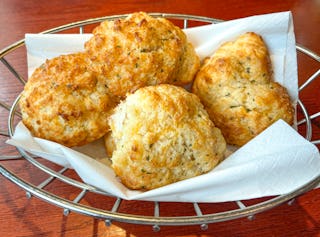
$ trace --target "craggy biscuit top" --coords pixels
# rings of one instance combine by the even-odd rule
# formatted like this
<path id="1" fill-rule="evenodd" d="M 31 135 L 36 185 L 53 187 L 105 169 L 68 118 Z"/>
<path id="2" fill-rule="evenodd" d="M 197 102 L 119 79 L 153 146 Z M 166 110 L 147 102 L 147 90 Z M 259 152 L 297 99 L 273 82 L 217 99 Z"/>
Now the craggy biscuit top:
<path id="1" fill-rule="evenodd" d="M 198 95 L 205 106 L 211 118 L 214 122 L 221 130 L 227 142 L 227 143 L 241 146 L 257 135 L 270 125 L 279 119 L 283 119 L 290 124 L 293 124 L 294 110 L 286 89 L 272 79 L 271 65 L 268 50 L 260 36 L 251 32 L 240 36 L 236 41 L 223 44 L 211 57 L 205 60 L 197 75 L 193 85 L 193 92 Z"/>
<path id="2" fill-rule="evenodd" d="M 197 96 L 188 92 L 182 88 L 171 85 L 164 84 L 162 85 L 145 87 L 138 90 L 133 94 L 128 95 L 125 101 L 120 103 L 115 109 L 114 113 L 110 118 L 109 122 L 115 146 L 112 157 L 112 166 L 116 173 L 127 187 L 134 189 L 151 189 L 208 172 L 223 159 L 224 152 L 227 147 L 219 129 L 215 127 Z"/>
<path id="3" fill-rule="evenodd" d="M 88 71 L 88 66 L 86 54 L 81 53 L 64 55 L 48 60 L 38 68 L 34 72 L 26 84 L 20 100 L 20 106 L 22 114 L 22 121 L 27 126 L 34 136 L 40 137 L 60 143 L 67 146 L 77 146 L 85 144 L 97 139 L 105 134 L 108 128 L 107 119 L 111 109 L 114 105 L 113 101 L 109 98 L 104 81 L 99 80 L 95 73 Z"/>
<path id="4" fill-rule="evenodd" d="M 144 86 L 166 83 L 181 85 L 190 83 L 193 79 L 199 67 L 199 59 L 195 52 L 193 47 L 187 40 L 186 36 L 182 30 L 169 21 L 163 18 L 154 18 L 143 12 L 139 12 L 130 15 L 126 18 L 112 21 L 103 21 L 93 32 L 93 36 L 85 45 L 86 50 L 90 56 L 91 61 L 90 70 L 94 71 L 105 78 L 109 90 L 111 94 L 124 98 L 127 92 L 133 92 L 137 89 Z"/>

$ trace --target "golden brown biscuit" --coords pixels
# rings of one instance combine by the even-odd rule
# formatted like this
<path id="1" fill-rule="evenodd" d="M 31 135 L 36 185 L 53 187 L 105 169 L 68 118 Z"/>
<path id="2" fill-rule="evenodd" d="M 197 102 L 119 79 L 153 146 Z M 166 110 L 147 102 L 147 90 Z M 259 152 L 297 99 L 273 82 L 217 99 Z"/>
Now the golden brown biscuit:
<path id="1" fill-rule="evenodd" d="M 198 95 L 216 126 L 220 128 L 227 142 L 227 143 L 241 146 L 257 135 L 270 125 L 279 119 L 284 119 L 288 124 L 293 124 L 294 110 L 286 89 L 276 82 L 272 81 L 272 75 L 270 59 L 267 48 L 260 36 L 254 33 L 250 32 L 239 37 L 236 41 L 223 44 L 212 56 L 204 62 L 197 75 L 192 88 L 193 92 Z"/>
<path id="2" fill-rule="evenodd" d="M 225 141 L 219 129 L 215 127 L 197 96 L 180 87 L 164 84 L 161 85 L 145 87 L 137 90 L 134 94 L 128 95 L 125 101 L 121 102 L 115 109 L 114 113 L 110 118 L 109 123 L 112 133 L 112 138 L 115 144 L 115 149 L 112 156 L 112 166 L 115 172 L 126 186 L 132 189 L 152 189 L 208 172 L 223 159 L 226 146 Z"/>
<path id="3" fill-rule="evenodd" d="M 88 71 L 88 63 L 86 57 L 83 53 L 75 53 L 77 54 L 64 55 L 48 60 L 40 67 L 36 69 L 26 84 L 20 100 L 20 105 L 23 123 L 27 126 L 34 136 L 54 141 L 70 147 L 83 145 L 101 137 L 107 132 L 108 128 L 107 120 L 110 113 L 110 108 L 114 107 L 113 102 L 109 97 L 106 86 L 104 81 L 100 80 L 94 73 Z"/>
<path id="4" fill-rule="evenodd" d="M 90 56 L 91 62 L 90 69 L 105 78 L 110 93 L 116 96 L 124 98 L 127 92 L 133 92 L 140 87 L 165 83 L 180 85 L 191 83 L 200 65 L 199 59 L 192 45 L 187 40 L 186 36 L 182 30 L 164 18 L 154 18 L 143 12 L 130 14 L 127 18 L 113 21 L 103 21 L 93 32 L 93 36 L 85 45 L 86 50 Z"/>

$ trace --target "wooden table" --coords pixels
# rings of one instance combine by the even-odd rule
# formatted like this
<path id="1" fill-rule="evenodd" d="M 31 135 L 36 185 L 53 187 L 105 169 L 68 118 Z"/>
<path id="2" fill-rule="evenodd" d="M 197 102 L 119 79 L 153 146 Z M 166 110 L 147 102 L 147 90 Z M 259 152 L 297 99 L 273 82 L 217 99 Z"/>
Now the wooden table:
<path id="1" fill-rule="evenodd" d="M 254 221 L 244 218 L 229 221 L 210 224 L 208 230 L 202 231 L 198 225 L 181 227 L 163 226 L 160 232 L 153 232 L 150 226 L 130 224 L 115 222 L 108 228 L 103 221 L 75 213 L 64 216 L 62 209 L 36 198 L 27 199 L 24 191 L 0 175 L 0 236 L 148 236 L 152 235 L 157 236 L 320 236 L 320 190 L 313 190 L 299 197 L 290 205 L 284 204 L 262 213 L 255 215 Z M 71 22 L 108 15 L 127 13 L 136 11 L 178 13 L 206 16 L 226 20 L 259 14 L 291 10 L 293 15 L 297 43 L 311 49 L 319 55 L 320 51 L 320 33 L 319 29 L 320 21 L 320 2 L 316 0 L 285 0 L 257 1 L 253 0 L 245 1 L 232 0 L 218 1 L 190 1 L 185 0 L 177 1 L 168 0 L 160 1 L 128 1 L 114 0 L 106 1 L 76 0 L 60 1 L 54 0 L 38 1 L 0 0 L 0 49 L 24 37 L 24 33 L 35 33 Z M 7 69 L 1 64 L 0 69 L 0 100 L 10 105 L 23 86 L 10 75 Z M 42 174 L 38 174 L 37 169 L 27 162 L 19 159 L 8 161 L 0 161 L 1 165 L 12 171 L 19 176 L 34 183 L 39 183 L 46 178 Z M 316 113 L 319 109 L 319 83 L 316 82 L 301 92 L 300 97 L 304 102 L 310 114 Z M 299 53 L 298 57 L 299 65 L 299 81 L 300 85 L 311 75 L 319 69 L 319 64 Z M 58 182 L 45 189 L 58 195 L 62 194 L 71 200 L 79 193 Z M 22 49 L 19 57 L 11 56 L 5 57 L 11 64 L 18 68 L 22 76 L 26 78 L 26 66 L 25 53 Z M 186 210 L 182 205 L 170 203 L 160 210 L 162 215 L 174 211 L 183 215 L 190 215 L 190 211 Z M 83 198 L 82 202 L 89 203 L 95 202 L 102 208 L 111 209 L 110 204 L 103 198 L 97 195 Z M 121 204 L 123 210 L 133 210 L 139 214 L 144 214 L 145 210 L 133 202 Z M 1 137 L 0 154 L 16 154 L 15 150 L 4 144 L 6 137 Z M 0 129 L 5 130 L 8 112 L 0 108 Z M 315 118 L 314 125 L 314 139 L 319 139 L 319 123 Z M 219 209 L 218 205 L 211 204 L 216 207 L 203 206 L 203 210 L 213 208 Z M 54 165 L 48 164 L 53 169 L 57 169 Z M 145 209 L 151 208 L 147 202 Z"/>

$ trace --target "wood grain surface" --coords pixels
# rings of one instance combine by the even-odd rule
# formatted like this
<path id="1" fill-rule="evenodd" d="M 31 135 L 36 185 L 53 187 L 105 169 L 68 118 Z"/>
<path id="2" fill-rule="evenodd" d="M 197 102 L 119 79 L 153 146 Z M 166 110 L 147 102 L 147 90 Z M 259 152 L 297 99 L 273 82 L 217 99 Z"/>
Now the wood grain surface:
<path id="1" fill-rule="evenodd" d="M 72 212 L 66 216 L 61 208 L 34 197 L 27 199 L 25 191 L 20 188 L 0 175 L 0 236 L 6 237 L 13 236 L 129 236 L 257 236 L 320 236 L 320 189 L 312 190 L 298 197 L 290 205 L 284 204 L 262 213 L 255 215 L 253 220 L 245 218 L 210 224 L 207 230 L 201 230 L 200 225 L 190 226 L 162 226 L 160 232 L 153 232 L 152 226 L 115 222 L 109 227 L 105 225 L 104 221 L 87 216 Z M 151 12 L 180 13 L 204 16 L 227 20 L 260 14 L 290 10 L 293 15 L 296 39 L 297 43 L 310 49 L 320 55 L 320 0 L 278 0 L 262 1 L 250 0 L 246 1 L 230 0 L 219 1 L 200 0 L 196 1 L 188 0 L 175 1 L 171 0 L 156 1 L 140 0 L 135 1 L 113 0 L 106 1 L 78 0 L 67 0 L 63 1 L 51 0 L 41 1 L 24 0 L 0 0 L 0 50 L 23 38 L 26 33 L 36 33 L 71 22 L 104 16 L 142 11 Z M 0 161 L 0 165 L 4 167 L 30 183 L 39 184 L 48 177 L 28 162 L 21 160 L 11 160 L 9 161 Z M 0 100 L 10 106 L 23 87 L 8 71 L 4 65 L 0 63 Z M 318 112 L 320 108 L 319 96 L 320 84 L 319 79 L 300 93 L 300 97 L 311 114 Z M 320 68 L 317 62 L 298 52 L 298 72 L 300 85 Z M 186 215 L 194 215 L 192 204 L 167 203 L 160 203 L 160 213 L 165 216 Z M 147 202 L 132 202 L 124 201 L 120 206 L 119 212 L 153 215 L 153 203 Z M 45 190 L 73 201 L 80 191 L 57 181 L 46 186 Z M 25 49 L 22 48 L 4 58 L 15 67 L 23 78 L 27 78 Z M 87 194 L 81 203 L 94 206 L 108 210 L 112 208 L 115 199 L 96 194 Z M 223 204 L 199 204 L 204 214 L 237 208 L 233 202 Z M 15 149 L 5 144 L 6 137 L 0 136 L 0 154 L 13 155 L 17 154 Z M 6 109 L 0 108 L 0 131 L 6 131 L 8 113 Z M 313 140 L 320 139 L 320 120 L 316 118 L 313 122 Z M 42 162 L 56 171 L 62 168 L 44 161 Z M 68 176 L 78 179 L 77 175 L 68 169 Z M 257 200 L 248 200 L 248 206 Z M 297 116 L 302 117 L 300 109 Z M 304 132 L 303 127 L 300 132 Z"/>

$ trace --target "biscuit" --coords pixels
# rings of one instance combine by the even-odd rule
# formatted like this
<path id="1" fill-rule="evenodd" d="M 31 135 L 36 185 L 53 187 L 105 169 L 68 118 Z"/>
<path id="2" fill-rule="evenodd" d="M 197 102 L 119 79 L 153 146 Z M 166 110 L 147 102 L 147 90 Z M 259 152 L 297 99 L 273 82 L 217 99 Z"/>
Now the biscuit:
<path id="1" fill-rule="evenodd" d="M 210 58 L 206 59 L 196 76 L 192 89 L 193 93 L 198 95 L 216 126 L 220 128 L 227 142 L 227 143 L 239 146 L 243 145 L 256 136 L 273 123 L 279 119 L 282 119 L 292 125 L 294 117 L 294 109 L 289 96 L 285 88 L 278 83 L 272 80 L 272 72 L 269 54 L 266 46 L 261 36 L 251 32 L 241 35 L 241 36 L 233 42 L 228 42 L 222 45 Z"/>
<path id="2" fill-rule="evenodd" d="M 128 95 L 126 99 L 115 108 L 114 113 L 110 116 L 109 123 L 111 130 L 111 134 L 115 147 L 112 156 L 112 166 L 116 174 L 127 187 L 133 189 L 144 189 L 149 190 L 205 173 L 211 170 L 224 158 L 224 154 L 226 147 L 225 141 L 219 129 L 215 127 L 197 96 L 180 87 L 166 84 L 151 86 L 138 89 L 135 93 Z"/>
<path id="3" fill-rule="evenodd" d="M 34 136 L 57 142 L 69 147 L 83 145 L 91 142 L 103 136 L 109 129 L 107 120 L 111 109 L 115 106 L 113 101 L 107 93 L 107 89 L 104 81 L 88 70 L 88 64 L 86 55 L 82 53 L 76 53 L 68 55 L 62 55 L 52 59 L 48 60 L 38 68 L 34 72 L 27 82 L 21 96 L 19 103 L 22 115 L 22 121 Z"/>
<path id="4" fill-rule="evenodd" d="M 193 81 L 194 77 L 200 66 L 200 61 L 192 45 L 187 40 L 186 36 L 183 31 L 168 20 L 163 18 L 154 18 L 143 12 L 138 12 L 130 15 L 126 18 L 112 21 L 105 21 L 93 30 L 93 37 L 85 43 L 85 48 L 91 60 L 90 69 L 105 78 L 110 94 L 121 98 L 125 97 L 126 93 L 131 93 L 144 86 L 153 85 L 164 83 L 179 85 L 186 85 Z"/>
<path id="5" fill-rule="evenodd" d="M 109 132 L 105 134 L 104 139 L 104 145 L 106 152 L 108 158 L 111 158 L 114 150 L 115 150 L 115 143 L 112 137 L 112 134 L 110 130 Z"/>

